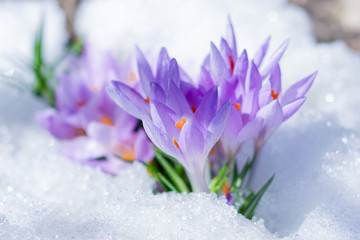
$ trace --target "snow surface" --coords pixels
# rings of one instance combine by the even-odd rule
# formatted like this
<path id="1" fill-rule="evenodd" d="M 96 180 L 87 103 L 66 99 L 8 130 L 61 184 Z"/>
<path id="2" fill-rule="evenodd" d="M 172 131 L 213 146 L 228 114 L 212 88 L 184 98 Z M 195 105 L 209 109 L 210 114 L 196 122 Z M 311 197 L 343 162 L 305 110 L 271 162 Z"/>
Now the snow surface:
<path id="1" fill-rule="evenodd" d="M 152 181 L 142 166 L 138 165 L 124 171 L 116 177 L 105 175 L 100 170 L 76 165 L 58 154 L 59 143 L 37 125 L 33 119 L 36 112 L 47 107 L 25 91 L 15 90 L 2 84 L 0 90 L 0 239 L 279 239 L 360 239 L 360 140 L 359 136 L 360 116 L 358 108 L 360 101 L 360 56 L 346 47 L 343 43 L 315 44 L 308 18 L 302 10 L 287 4 L 285 0 L 225 1 L 187 0 L 181 1 L 139 0 L 127 1 L 85 1 L 80 10 L 77 25 L 80 34 L 102 47 L 116 49 L 121 57 L 131 52 L 135 43 L 151 54 L 156 54 L 161 46 L 166 46 L 171 54 L 195 76 L 202 59 L 209 50 L 209 41 L 219 42 L 220 36 L 224 34 L 227 15 L 231 16 L 236 32 L 239 49 L 247 47 L 250 57 L 268 35 L 272 35 L 271 48 L 273 49 L 287 38 L 291 38 L 290 47 L 281 62 L 284 85 L 287 86 L 317 69 L 319 74 L 303 108 L 274 134 L 262 152 L 252 180 L 253 187 L 257 189 L 275 172 L 276 177 L 257 209 L 256 219 L 250 222 L 212 194 L 182 194 L 167 193 L 155 196 L 151 192 Z M 0 1 L 0 71 L 12 70 L 12 63 L 21 59 L 26 63 L 31 57 L 32 41 L 42 15 L 46 16 L 45 39 L 47 59 L 54 59 L 65 40 L 63 17 L 54 1 L 28 1 L 24 2 Z M 25 71 L 16 71 L 12 77 L 27 81 L 31 76 Z"/>

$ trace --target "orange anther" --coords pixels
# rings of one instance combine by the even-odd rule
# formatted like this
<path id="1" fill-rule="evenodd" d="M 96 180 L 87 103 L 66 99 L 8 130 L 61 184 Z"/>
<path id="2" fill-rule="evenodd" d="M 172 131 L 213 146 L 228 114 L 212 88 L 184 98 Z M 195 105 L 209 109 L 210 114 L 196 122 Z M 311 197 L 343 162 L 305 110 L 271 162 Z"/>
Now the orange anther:
<path id="1" fill-rule="evenodd" d="M 234 105 L 239 112 L 241 110 L 241 106 L 240 103 L 235 103 Z"/>
<path id="2" fill-rule="evenodd" d="M 144 101 L 148 103 L 149 104 L 150 104 L 150 100 L 149 97 L 145 98 Z"/>
<path id="3" fill-rule="evenodd" d="M 214 147 L 210 150 L 210 154 L 211 156 L 215 154 L 215 148 Z"/>
<path id="4" fill-rule="evenodd" d="M 274 100 L 276 100 L 278 98 L 279 94 L 280 93 L 275 93 L 274 89 L 271 90 L 271 95 Z"/>
<path id="5" fill-rule="evenodd" d="M 175 137 L 173 137 L 173 141 L 176 147 L 179 149 L 179 145 L 175 139 Z"/>
<path id="6" fill-rule="evenodd" d="M 106 116 L 100 118 L 100 122 L 101 122 L 106 125 L 111 126 L 115 126 L 115 124 L 110 117 Z"/>
<path id="7" fill-rule="evenodd" d="M 195 113 L 196 112 L 196 108 L 193 104 L 191 107 L 192 112 Z"/>
<path id="8" fill-rule="evenodd" d="M 124 152 L 124 153 L 121 157 L 123 160 L 133 162 L 135 160 L 135 156 L 133 152 Z"/>
<path id="9" fill-rule="evenodd" d="M 225 183 L 222 187 L 223 192 L 225 193 L 226 197 L 228 197 L 231 192 L 232 191 L 228 188 L 230 187 L 228 182 L 225 182 Z"/>
<path id="10" fill-rule="evenodd" d="M 181 118 L 181 122 L 179 121 L 175 123 L 175 126 L 181 130 L 184 125 L 185 124 L 187 120 L 185 118 Z"/>

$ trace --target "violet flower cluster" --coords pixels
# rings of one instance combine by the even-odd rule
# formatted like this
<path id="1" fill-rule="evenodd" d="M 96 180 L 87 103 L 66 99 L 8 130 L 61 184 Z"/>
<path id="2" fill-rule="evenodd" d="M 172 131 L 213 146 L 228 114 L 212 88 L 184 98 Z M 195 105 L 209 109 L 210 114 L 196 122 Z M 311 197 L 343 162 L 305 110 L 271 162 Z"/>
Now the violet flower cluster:
<path id="1" fill-rule="evenodd" d="M 89 44 L 83 47 L 80 57 L 72 54 L 65 59 L 57 77 L 58 83 L 55 89 L 55 108 L 47 109 L 38 115 L 39 123 L 55 137 L 63 141 L 60 151 L 74 161 L 100 168 L 107 173 L 116 174 L 119 170 L 135 160 L 143 162 L 151 161 L 154 156 L 151 143 L 142 129 L 136 130 L 138 120 L 119 108 L 115 104 L 109 97 L 105 89 L 111 79 L 121 79 L 135 88 L 138 82 L 136 74 L 131 71 L 130 61 L 120 66 L 110 53 L 101 53 L 96 51 Z"/>
<path id="2" fill-rule="evenodd" d="M 108 89 L 109 94 L 116 104 L 130 114 L 142 121 L 146 133 L 157 148 L 174 158 L 184 167 L 189 178 L 193 191 L 199 190 L 209 192 L 212 178 L 211 166 L 219 166 L 218 171 L 226 162 L 233 170 L 236 163 L 236 157 L 243 144 L 247 141 L 253 141 L 255 157 L 262 148 L 271 134 L 285 121 L 295 113 L 305 101 L 305 95 L 313 83 L 316 73 L 310 75 L 297 82 L 283 93 L 281 86 L 281 73 L 279 63 L 290 41 L 285 41 L 277 50 L 268 55 L 269 37 L 251 60 L 245 49 L 239 56 L 232 24 L 229 19 L 226 38 L 222 38 L 218 49 L 212 42 L 209 55 L 205 58 L 197 81 L 190 79 L 183 69 L 179 67 L 177 61 L 169 57 L 165 49 L 161 50 L 158 59 L 156 69 L 152 69 L 142 53 L 137 49 L 138 70 L 142 88 L 138 90 L 122 82 L 114 81 Z M 230 186 L 223 184 L 223 190 L 230 199 Z M 211 157 L 215 154 L 224 158 Z"/>
<path id="3" fill-rule="evenodd" d="M 221 39 L 219 47 L 211 42 L 210 53 L 206 56 L 197 79 L 191 79 L 179 65 L 176 59 L 170 57 L 165 48 L 161 49 L 156 64 L 149 63 L 140 49 L 136 48 L 136 54 L 138 73 L 133 72 L 130 60 L 119 65 L 110 53 L 100 54 L 89 45 L 84 47 L 80 56 L 72 54 L 63 61 L 64 65 L 56 75 L 58 83 L 53 91 L 55 108 L 49 109 L 39 114 L 38 118 L 41 125 L 57 138 L 63 141 L 61 152 L 78 163 L 99 167 L 107 173 L 114 174 L 136 160 L 144 164 L 157 182 L 157 191 L 175 191 L 182 192 L 197 191 L 223 193 L 228 203 L 238 208 L 238 212 L 249 218 L 253 216 L 255 207 L 273 179 L 269 179 L 257 193 L 247 188 L 247 181 L 259 153 L 270 136 L 281 124 L 292 116 L 305 102 L 305 95 L 310 88 L 316 76 L 316 72 L 300 80 L 285 91 L 282 91 L 280 61 L 288 45 L 288 39 L 272 53 L 268 53 L 270 38 L 266 39 L 253 58 L 249 58 L 246 49 L 238 54 L 233 27 L 229 18 L 227 26 L 226 37 Z M 249 159 L 238 159 L 239 152 L 247 141 L 253 142 L 253 157 Z"/>

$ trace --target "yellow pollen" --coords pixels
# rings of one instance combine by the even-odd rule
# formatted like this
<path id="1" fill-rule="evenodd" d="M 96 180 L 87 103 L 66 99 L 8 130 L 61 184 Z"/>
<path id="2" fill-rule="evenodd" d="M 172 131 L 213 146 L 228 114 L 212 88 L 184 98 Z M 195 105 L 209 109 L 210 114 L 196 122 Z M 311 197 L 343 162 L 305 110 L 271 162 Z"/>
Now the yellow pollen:
<path id="1" fill-rule="evenodd" d="M 279 94 L 280 93 L 275 93 L 274 89 L 271 90 L 271 95 L 274 100 L 276 100 L 278 98 Z"/>
<path id="2" fill-rule="evenodd" d="M 110 117 L 106 116 L 100 118 L 100 122 L 101 122 L 106 125 L 111 126 L 115 126 L 115 124 Z"/>
<path id="3" fill-rule="evenodd" d="M 173 137 L 173 141 L 176 147 L 179 149 L 179 146 L 176 140 L 175 141 L 175 137 Z"/>
<path id="4" fill-rule="evenodd" d="M 195 113 L 196 112 L 196 108 L 193 104 L 191 107 L 192 112 Z"/>
<path id="5" fill-rule="evenodd" d="M 241 109 L 241 105 L 239 103 L 235 103 L 234 105 L 239 112 Z"/>
<path id="6" fill-rule="evenodd" d="M 181 118 L 181 123 L 180 121 L 176 122 L 175 126 L 181 130 L 184 125 L 185 124 L 187 120 L 185 118 Z"/>

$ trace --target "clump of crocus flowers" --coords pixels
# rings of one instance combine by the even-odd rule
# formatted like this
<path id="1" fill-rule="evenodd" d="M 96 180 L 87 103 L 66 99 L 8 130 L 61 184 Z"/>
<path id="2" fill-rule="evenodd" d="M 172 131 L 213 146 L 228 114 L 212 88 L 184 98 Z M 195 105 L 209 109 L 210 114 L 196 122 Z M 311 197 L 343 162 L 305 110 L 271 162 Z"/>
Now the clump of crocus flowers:
<path id="1" fill-rule="evenodd" d="M 57 76 L 59 81 L 54 90 L 54 108 L 43 112 L 39 117 L 41 124 L 56 137 L 64 141 L 62 152 L 71 158 L 82 163 L 101 167 L 104 171 L 115 174 L 122 168 L 135 160 L 142 162 L 156 181 L 156 191 L 166 191 L 187 192 L 195 191 L 212 192 L 224 196 L 228 204 L 235 206 L 239 212 L 250 218 L 254 215 L 255 207 L 275 176 L 270 178 L 257 193 L 248 188 L 247 181 L 260 152 L 269 137 L 279 126 L 296 112 L 305 101 L 305 97 L 316 76 L 316 72 L 297 82 L 286 91 L 282 91 L 280 61 L 289 43 L 288 39 L 272 53 L 268 55 L 269 37 L 263 44 L 253 57 L 249 58 L 245 49 L 238 55 L 232 23 L 228 20 L 226 38 L 222 38 L 219 48 L 211 42 L 210 53 L 206 56 L 197 79 L 191 79 L 179 65 L 176 59 L 169 56 L 165 48 L 161 49 L 156 65 L 149 63 L 143 53 L 136 47 L 137 73 L 133 71 L 130 64 L 119 65 L 109 53 L 92 56 L 91 46 L 86 45 L 79 56 L 72 54 L 64 60 L 68 64 Z M 253 142 L 253 156 L 248 159 L 239 159 L 239 153 L 245 142 Z"/>

